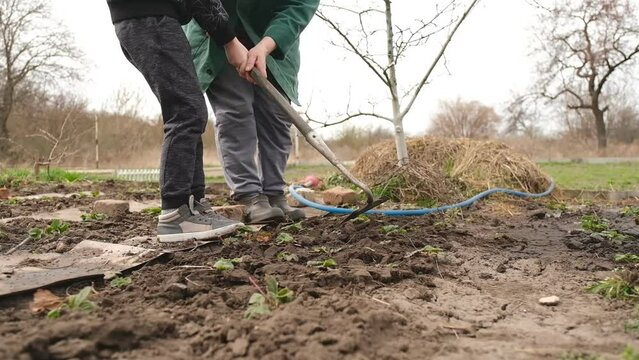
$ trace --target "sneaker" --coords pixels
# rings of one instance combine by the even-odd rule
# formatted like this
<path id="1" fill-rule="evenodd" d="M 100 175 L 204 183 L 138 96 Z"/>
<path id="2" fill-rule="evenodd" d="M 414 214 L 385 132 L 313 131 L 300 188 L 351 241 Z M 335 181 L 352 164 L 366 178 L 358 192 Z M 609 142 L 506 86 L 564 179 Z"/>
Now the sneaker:
<path id="1" fill-rule="evenodd" d="M 291 221 L 296 222 L 302 220 L 306 218 L 306 214 L 303 210 L 294 208 L 289 205 L 284 195 L 277 195 L 275 196 L 268 196 L 269 202 L 272 207 L 281 209 L 285 213 L 286 217 L 290 219 Z"/>
<path id="2" fill-rule="evenodd" d="M 195 202 L 193 197 L 190 197 L 189 203 L 170 213 L 159 216 L 158 230 L 158 242 L 165 243 L 180 242 L 194 240 L 209 240 L 232 234 L 240 228 L 244 226 L 241 222 L 233 221 L 216 214 L 200 214 L 195 208 Z"/>
<path id="3" fill-rule="evenodd" d="M 283 211 L 275 206 L 275 208 L 270 205 L 267 196 L 260 194 L 250 195 L 239 199 L 239 203 L 246 206 L 245 222 L 249 224 L 264 224 L 279 223 L 285 221 L 285 215 Z"/>

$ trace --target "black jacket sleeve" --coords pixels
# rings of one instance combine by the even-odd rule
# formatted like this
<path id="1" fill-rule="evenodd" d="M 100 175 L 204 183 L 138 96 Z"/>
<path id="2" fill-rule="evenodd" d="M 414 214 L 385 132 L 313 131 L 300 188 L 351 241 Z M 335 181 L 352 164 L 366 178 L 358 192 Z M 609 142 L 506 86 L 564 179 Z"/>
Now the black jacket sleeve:
<path id="1" fill-rule="evenodd" d="M 197 22 L 213 39 L 217 45 L 222 46 L 227 44 L 236 37 L 236 35 L 229 21 L 229 17 L 220 0 L 184 0 L 187 8 L 193 17 Z"/>

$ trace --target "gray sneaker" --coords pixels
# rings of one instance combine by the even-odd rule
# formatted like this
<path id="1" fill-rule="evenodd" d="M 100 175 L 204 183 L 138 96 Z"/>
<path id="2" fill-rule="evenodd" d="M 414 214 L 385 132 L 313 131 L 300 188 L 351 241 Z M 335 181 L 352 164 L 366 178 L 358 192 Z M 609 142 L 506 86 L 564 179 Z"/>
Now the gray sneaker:
<path id="1" fill-rule="evenodd" d="M 238 200 L 240 204 L 245 205 L 246 209 L 245 222 L 249 224 L 266 224 L 279 223 L 285 221 L 285 215 L 283 211 L 275 206 L 275 208 L 270 205 L 267 196 L 260 194 L 255 194 L 244 197 Z"/>
<path id="2" fill-rule="evenodd" d="M 159 216 L 159 221 L 157 229 L 158 233 L 158 241 L 162 243 L 180 242 L 194 240 L 209 240 L 231 234 L 245 225 L 240 222 L 234 221 L 213 213 L 201 214 L 196 210 L 194 198 L 192 196 L 188 204 L 185 204 L 177 210 L 171 213 Z"/>
<path id="3" fill-rule="evenodd" d="M 289 219 L 295 222 L 305 219 L 306 215 L 304 211 L 300 209 L 296 209 L 288 205 L 286 198 L 283 194 L 278 196 L 268 196 L 269 202 L 272 207 L 281 209 Z"/>

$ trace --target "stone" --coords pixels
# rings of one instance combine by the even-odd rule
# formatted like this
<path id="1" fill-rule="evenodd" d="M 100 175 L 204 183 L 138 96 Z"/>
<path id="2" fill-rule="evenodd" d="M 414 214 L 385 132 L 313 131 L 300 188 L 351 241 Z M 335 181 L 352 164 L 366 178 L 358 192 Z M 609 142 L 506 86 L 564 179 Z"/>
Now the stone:
<path id="1" fill-rule="evenodd" d="M 303 198 L 313 202 L 317 202 L 319 196 L 317 192 L 311 189 L 305 188 L 297 189 L 297 193 L 303 197 Z M 286 198 L 289 206 L 298 208 L 305 207 L 304 205 L 294 198 L 291 194 L 287 194 Z"/>
<path id="2" fill-rule="evenodd" d="M 68 245 L 63 241 L 58 241 L 54 250 L 54 252 L 59 253 L 63 253 L 68 251 L 69 250 L 70 250 Z"/>
<path id="3" fill-rule="evenodd" d="M 244 356 L 247 352 L 249 345 L 249 341 L 245 338 L 238 338 L 232 343 L 231 348 L 233 355 L 238 356 Z"/>
<path id="4" fill-rule="evenodd" d="M 121 216 L 127 214 L 129 211 L 129 202 L 125 201 L 113 200 L 99 200 L 94 203 L 93 210 L 94 213 L 104 214 L 112 218 Z"/>
<path id="5" fill-rule="evenodd" d="M 354 278 L 356 282 L 361 283 L 368 283 L 372 282 L 373 278 L 369 271 L 365 269 L 357 269 L 352 273 L 352 277 Z"/>
<path id="6" fill-rule="evenodd" d="M 539 303 L 542 305 L 547 306 L 557 306 L 560 302 L 560 298 L 557 296 L 551 296 L 547 297 L 544 297 L 539 299 Z"/>
<path id="7" fill-rule="evenodd" d="M 246 209 L 246 206 L 242 205 L 228 205 L 230 206 L 212 207 L 212 211 L 219 215 L 223 216 L 229 219 L 237 221 L 242 221 L 244 217 Z"/>
<path id="8" fill-rule="evenodd" d="M 342 187 L 336 187 L 324 191 L 323 196 L 323 200 L 326 205 L 336 206 L 349 205 L 355 204 L 357 201 L 357 193 L 353 190 Z"/>

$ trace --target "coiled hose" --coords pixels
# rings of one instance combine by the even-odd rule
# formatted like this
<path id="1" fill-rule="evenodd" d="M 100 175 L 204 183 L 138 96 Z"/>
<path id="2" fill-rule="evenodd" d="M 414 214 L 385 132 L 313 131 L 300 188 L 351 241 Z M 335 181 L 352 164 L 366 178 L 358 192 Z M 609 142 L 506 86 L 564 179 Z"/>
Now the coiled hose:
<path id="1" fill-rule="evenodd" d="M 523 198 L 541 198 L 550 195 L 556 188 L 554 181 L 551 181 L 549 188 L 544 193 L 531 193 L 502 188 L 495 188 L 487 190 L 459 203 L 433 208 L 429 208 L 405 210 L 369 210 L 364 214 L 379 214 L 389 216 L 420 216 L 437 213 L 445 212 L 452 209 L 463 208 L 469 207 L 478 201 L 496 193 L 500 193 Z M 330 206 L 313 202 L 301 196 L 297 190 L 304 187 L 299 185 L 292 185 L 288 188 L 290 193 L 297 201 L 306 206 L 333 214 L 338 214 L 345 215 L 353 213 L 355 210 Z"/>

